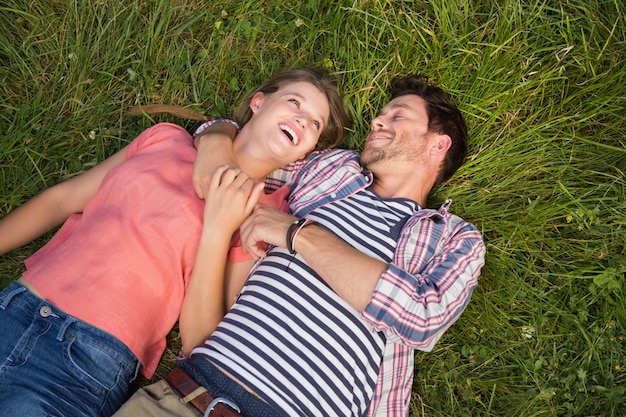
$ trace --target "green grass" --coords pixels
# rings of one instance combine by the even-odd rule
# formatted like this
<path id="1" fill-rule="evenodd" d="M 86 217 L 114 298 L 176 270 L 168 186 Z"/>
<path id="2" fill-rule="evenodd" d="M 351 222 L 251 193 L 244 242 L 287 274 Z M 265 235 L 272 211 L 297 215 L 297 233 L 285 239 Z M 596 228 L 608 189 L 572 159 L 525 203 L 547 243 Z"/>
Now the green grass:
<path id="1" fill-rule="evenodd" d="M 483 233 L 489 250 L 480 283 L 466 312 L 431 353 L 417 353 L 412 411 L 417 416 L 621 416 L 626 408 L 626 301 L 624 285 L 626 267 L 626 7 L 621 0 L 345 1 L 178 1 L 154 0 L 141 2 L 9 0 L 0 5 L 0 211 L 0 217 L 45 188 L 92 166 L 133 139 L 138 132 L 156 121 L 171 120 L 191 129 L 197 123 L 166 116 L 130 116 L 127 110 L 139 104 L 165 103 L 182 105 L 212 115 L 228 115 L 245 92 L 282 67 L 301 64 L 322 65 L 337 71 L 355 124 L 345 146 L 359 150 L 373 116 L 386 101 L 385 88 L 392 75 L 419 72 L 451 93 L 467 118 L 471 136 L 470 158 L 453 179 L 433 194 L 431 204 L 452 197 L 454 212 L 475 223 Z M 0 258 L 1 285 L 20 276 L 23 259 L 45 241 L 47 237 Z M 174 331 L 159 374 L 163 375 L 172 364 L 178 340 Z"/>

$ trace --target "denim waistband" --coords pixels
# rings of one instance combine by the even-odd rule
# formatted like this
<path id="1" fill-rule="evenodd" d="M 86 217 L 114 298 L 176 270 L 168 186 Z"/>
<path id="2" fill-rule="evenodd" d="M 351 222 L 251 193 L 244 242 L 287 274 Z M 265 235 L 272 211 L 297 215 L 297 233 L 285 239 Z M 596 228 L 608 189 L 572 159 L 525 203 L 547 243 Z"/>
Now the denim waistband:
<path id="1" fill-rule="evenodd" d="M 278 417 L 282 414 L 277 413 L 272 407 L 248 391 L 242 386 L 215 366 L 206 356 L 199 354 L 193 354 L 189 359 L 179 361 L 179 366 L 184 370 L 199 384 L 205 387 L 210 394 L 214 397 L 224 397 L 234 402 L 241 410 L 241 414 L 246 417 Z"/>
<path id="2" fill-rule="evenodd" d="M 77 337 L 85 341 L 91 342 L 107 352 L 110 356 L 116 359 L 122 364 L 138 363 L 136 356 L 126 345 L 113 335 L 98 328 L 63 311 L 50 301 L 40 298 L 19 282 L 14 281 L 0 292 L 0 310 L 14 307 L 31 316 L 36 316 L 38 320 L 46 320 L 56 331 L 56 339 L 60 341 L 70 338 Z M 139 367 L 137 364 L 135 368 L 128 370 L 136 373 Z"/>

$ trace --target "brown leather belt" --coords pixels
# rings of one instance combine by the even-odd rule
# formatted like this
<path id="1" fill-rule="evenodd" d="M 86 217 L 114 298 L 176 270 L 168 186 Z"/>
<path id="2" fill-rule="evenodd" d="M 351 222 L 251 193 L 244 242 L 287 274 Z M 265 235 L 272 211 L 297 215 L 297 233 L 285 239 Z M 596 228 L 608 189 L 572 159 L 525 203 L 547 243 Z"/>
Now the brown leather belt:
<path id="1" fill-rule="evenodd" d="M 179 368 L 174 368 L 165 378 L 169 385 L 177 391 L 184 397 L 186 397 L 195 391 L 199 394 L 187 402 L 189 402 L 206 417 L 241 417 L 238 407 L 228 399 L 224 398 L 215 398 L 211 395 L 191 378 L 185 371 Z"/>

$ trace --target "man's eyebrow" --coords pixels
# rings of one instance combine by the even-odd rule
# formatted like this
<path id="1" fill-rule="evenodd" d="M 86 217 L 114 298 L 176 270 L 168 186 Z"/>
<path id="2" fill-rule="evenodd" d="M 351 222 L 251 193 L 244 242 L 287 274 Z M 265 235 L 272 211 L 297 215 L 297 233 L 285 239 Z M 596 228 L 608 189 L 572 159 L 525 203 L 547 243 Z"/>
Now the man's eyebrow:
<path id="1" fill-rule="evenodd" d="M 413 109 L 413 106 L 411 106 L 405 103 L 393 103 L 391 107 L 395 109 L 396 108 L 401 108 L 410 110 Z"/>
<path id="2" fill-rule="evenodd" d="M 383 115 L 387 112 L 386 111 L 399 109 L 414 110 L 414 107 L 409 105 L 405 103 L 393 103 L 385 106 L 376 114 L 379 115 Z"/>

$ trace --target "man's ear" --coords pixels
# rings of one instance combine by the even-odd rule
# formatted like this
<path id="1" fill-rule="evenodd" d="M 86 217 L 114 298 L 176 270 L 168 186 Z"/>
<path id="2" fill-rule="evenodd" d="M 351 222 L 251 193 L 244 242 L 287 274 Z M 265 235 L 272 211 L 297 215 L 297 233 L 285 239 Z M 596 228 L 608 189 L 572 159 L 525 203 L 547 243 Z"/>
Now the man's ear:
<path id="1" fill-rule="evenodd" d="M 451 139 L 449 135 L 443 134 L 436 134 L 434 142 L 432 147 L 431 152 L 435 154 L 446 154 L 448 150 L 451 146 Z"/>
<path id="2" fill-rule="evenodd" d="M 264 93 L 260 92 L 258 92 L 253 95 L 251 100 L 249 106 L 253 113 L 255 113 L 262 107 L 265 97 Z"/>

